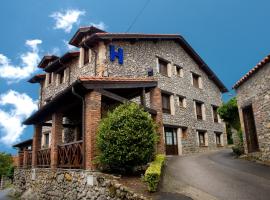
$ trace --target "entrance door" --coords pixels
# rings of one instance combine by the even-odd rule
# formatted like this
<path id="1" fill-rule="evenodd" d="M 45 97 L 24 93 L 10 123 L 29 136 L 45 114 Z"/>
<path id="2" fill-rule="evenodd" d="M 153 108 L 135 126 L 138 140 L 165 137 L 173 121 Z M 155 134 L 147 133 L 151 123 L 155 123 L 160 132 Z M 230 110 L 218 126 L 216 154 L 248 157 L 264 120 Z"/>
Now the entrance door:
<path id="1" fill-rule="evenodd" d="M 169 155 L 178 155 L 178 151 L 177 138 L 177 133 L 175 129 L 171 128 L 166 128 L 165 126 L 165 136 L 166 150 L 166 154 Z"/>
<path id="2" fill-rule="evenodd" d="M 253 112 L 252 105 L 243 108 L 243 117 L 245 129 L 245 133 L 247 142 L 248 150 L 249 153 L 253 152 L 258 151 L 259 147 L 258 142 L 256 130 L 256 127 Z"/>

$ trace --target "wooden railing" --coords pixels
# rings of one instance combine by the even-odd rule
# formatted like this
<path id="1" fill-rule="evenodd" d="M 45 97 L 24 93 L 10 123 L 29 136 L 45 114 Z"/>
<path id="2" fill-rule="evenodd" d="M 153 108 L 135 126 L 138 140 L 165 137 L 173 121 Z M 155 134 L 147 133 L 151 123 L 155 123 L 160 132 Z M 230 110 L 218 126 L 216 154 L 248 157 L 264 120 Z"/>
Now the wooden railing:
<path id="1" fill-rule="evenodd" d="M 50 153 L 51 155 L 51 151 L 50 148 L 46 148 L 48 149 L 42 149 L 37 152 L 37 166 L 40 167 L 46 168 L 50 167 L 51 160 Z"/>
<path id="2" fill-rule="evenodd" d="M 27 155 L 26 162 L 26 167 L 31 167 L 32 165 L 32 151 L 28 150 L 27 151 L 26 157 Z"/>
<path id="3" fill-rule="evenodd" d="M 83 151 L 82 147 L 83 141 L 81 140 L 79 141 L 74 142 L 58 145 L 58 167 L 61 168 L 83 168 Z"/>
<path id="4" fill-rule="evenodd" d="M 18 154 L 18 165 L 19 169 L 21 167 L 23 167 L 24 157 L 24 152 L 22 151 L 21 150 Z"/>

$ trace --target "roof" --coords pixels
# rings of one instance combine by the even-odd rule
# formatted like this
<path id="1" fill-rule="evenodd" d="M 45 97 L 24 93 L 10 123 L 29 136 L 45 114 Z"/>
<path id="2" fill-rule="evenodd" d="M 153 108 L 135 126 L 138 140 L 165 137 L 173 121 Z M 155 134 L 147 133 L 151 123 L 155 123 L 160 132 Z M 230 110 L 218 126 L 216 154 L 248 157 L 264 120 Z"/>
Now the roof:
<path id="1" fill-rule="evenodd" d="M 62 64 L 70 60 L 71 59 L 79 56 L 79 51 L 74 51 L 72 52 L 68 52 L 64 54 L 64 55 L 57 59 L 46 67 L 45 67 L 44 71 L 47 72 L 52 72 L 57 70 L 61 70 L 62 69 L 61 67 L 66 68 L 64 67 L 67 67 Z M 59 67 L 60 66 L 60 69 Z"/>
<path id="2" fill-rule="evenodd" d="M 28 82 L 33 83 L 39 83 L 43 80 L 45 79 L 46 75 L 47 74 L 36 74 L 36 75 L 32 77 L 32 78 L 28 80 Z"/>
<path id="3" fill-rule="evenodd" d="M 236 83 L 233 87 L 233 89 L 236 89 L 250 78 L 253 76 L 251 75 L 253 75 L 261 69 L 268 63 L 270 62 L 270 55 L 268 55 L 247 73 L 239 80 Z"/>
<path id="4" fill-rule="evenodd" d="M 132 41 L 143 40 L 174 40 L 180 44 L 184 49 L 194 60 L 199 66 L 208 76 L 210 80 L 211 80 L 217 85 L 221 92 L 228 92 L 228 90 L 226 87 L 220 80 L 216 75 L 210 68 L 188 43 L 181 35 L 175 34 L 150 34 L 128 33 L 114 33 L 98 32 L 90 35 L 87 39 L 80 43 L 80 46 L 85 47 L 87 47 L 99 40 L 106 40 L 110 41 L 115 40 L 128 40 Z"/>
<path id="5" fill-rule="evenodd" d="M 39 64 L 38 63 L 38 68 L 45 68 L 49 63 L 50 62 L 51 62 L 59 58 L 58 56 L 52 55 L 45 55 L 41 60 Z"/>
<path id="6" fill-rule="evenodd" d="M 89 26 L 91 27 L 83 27 L 79 28 L 75 34 L 74 35 L 69 42 L 69 44 L 74 46 L 79 47 L 79 43 L 80 43 L 83 37 L 87 35 L 88 36 L 94 33 L 101 32 L 106 32 L 102 30 L 93 26 Z"/>
<path id="7" fill-rule="evenodd" d="M 33 139 L 30 139 L 23 141 L 17 144 L 13 145 L 13 147 L 19 147 L 17 148 L 32 146 L 32 143 Z"/>

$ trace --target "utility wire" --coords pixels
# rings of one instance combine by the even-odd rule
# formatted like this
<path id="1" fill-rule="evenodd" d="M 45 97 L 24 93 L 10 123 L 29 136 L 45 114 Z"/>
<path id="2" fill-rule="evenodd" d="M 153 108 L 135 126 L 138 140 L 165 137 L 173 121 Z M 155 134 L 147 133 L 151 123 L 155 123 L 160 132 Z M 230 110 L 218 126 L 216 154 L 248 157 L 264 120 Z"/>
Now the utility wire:
<path id="1" fill-rule="evenodd" d="M 136 22 L 139 17 L 143 12 L 147 6 L 150 2 L 152 0 L 147 0 L 146 2 L 140 11 L 136 16 L 126 31 L 126 33 L 130 31 L 130 30 Z"/>

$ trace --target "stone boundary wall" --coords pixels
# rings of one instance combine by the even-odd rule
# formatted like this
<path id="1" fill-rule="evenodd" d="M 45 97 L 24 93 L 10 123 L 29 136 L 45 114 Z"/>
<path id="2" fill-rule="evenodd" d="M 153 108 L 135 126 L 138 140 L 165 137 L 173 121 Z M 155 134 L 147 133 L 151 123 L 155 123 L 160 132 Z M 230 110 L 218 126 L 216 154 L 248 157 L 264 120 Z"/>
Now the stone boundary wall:
<path id="1" fill-rule="evenodd" d="M 54 170 L 50 169 L 15 169 L 14 174 L 14 183 L 16 192 L 22 194 L 21 199 L 30 200 L 38 200 L 42 199 L 47 200 L 57 200 L 61 199 L 70 200 L 80 199 L 85 200 L 91 199 L 92 200 L 96 199 L 99 200 L 118 200 L 122 199 L 141 200 L 146 200 L 147 198 L 137 194 L 125 187 L 119 184 L 116 177 L 98 172 L 82 170 L 72 170 L 58 169 Z"/>

